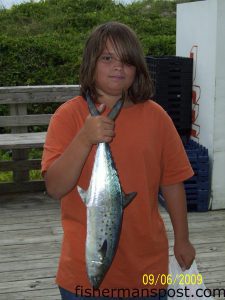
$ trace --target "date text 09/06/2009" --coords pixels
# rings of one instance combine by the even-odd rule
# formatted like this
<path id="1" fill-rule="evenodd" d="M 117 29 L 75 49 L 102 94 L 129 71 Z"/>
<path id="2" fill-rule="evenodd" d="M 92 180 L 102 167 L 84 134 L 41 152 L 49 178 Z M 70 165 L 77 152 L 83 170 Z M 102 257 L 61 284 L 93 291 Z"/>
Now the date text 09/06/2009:
<path id="1" fill-rule="evenodd" d="M 176 274 L 175 278 L 174 276 L 173 278 L 172 274 L 159 274 L 156 276 L 153 274 L 143 274 L 142 279 L 142 284 L 145 286 L 149 285 L 152 286 L 156 286 L 157 284 L 164 285 L 169 285 L 177 283 L 180 285 L 200 285 L 203 283 L 203 279 L 201 274 Z"/>

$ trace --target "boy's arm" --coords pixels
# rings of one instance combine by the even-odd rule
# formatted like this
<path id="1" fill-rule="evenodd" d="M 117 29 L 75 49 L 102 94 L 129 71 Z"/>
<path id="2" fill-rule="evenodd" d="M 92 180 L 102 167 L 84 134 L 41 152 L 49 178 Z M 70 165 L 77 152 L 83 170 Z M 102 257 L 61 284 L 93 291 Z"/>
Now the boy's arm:
<path id="1" fill-rule="evenodd" d="M 183 183 L 176 184 L 165 186 L 161 186 L 161 190 L 166 203 L 167 208 L 169 213 L 173 228 L 174 232 L 174 253 L 177 260 L 179 264 L 183 270 L 190 268 L 195 257 L 195 250 L 193 246 L 189 240 L 189 236 L 187 216 L 186 199 L 185 191 Z"/>
<path id="2" fill-rule="evenodd" d="M 78 180 L 86 160 L 91 150 L 92 145 L 96 144 L 100 142 L 109 142 L 113 139 L 114 135 L 114 121 L 113 121 L 107 117 L 101 116 L 93 117 L 89 115 L 86 119 L 84 125 L 71 142 L 66 149 L 50 166 L 44 176 L 46 186 L 48 194 L 54 198 L 59 199 L 68 193 L 76 184 Z M 99 108 L 100 113 L 105 109 L 105 105 L 101 104 Z"/>

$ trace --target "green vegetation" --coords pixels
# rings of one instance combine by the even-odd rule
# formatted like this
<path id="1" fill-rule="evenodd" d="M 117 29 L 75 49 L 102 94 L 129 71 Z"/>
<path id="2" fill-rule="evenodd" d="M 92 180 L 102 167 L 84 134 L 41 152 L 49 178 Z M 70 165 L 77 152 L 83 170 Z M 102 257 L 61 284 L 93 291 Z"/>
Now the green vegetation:
<path id="1" fill-rule="evenodd" d="M 176 7 L 176 3 L 187 2 L 189 0 L 143 0 L 127 5 L 118 4 L 112 0 L 43 0 L 37 3 L 32 2 L 14 6 L 10 9 L 0 8 L 0 86 L 31 85 L 72 84 L 79 84 L 78 74 L 84 43 L 92 28 L 104 22 L 111 20 L 123 22 L 133 28 L 139 37 L 144 50 L 145 55 L 175 55 Z M 43 106 L 34 104 L 28 108 L 30 113 L 53 112 L 56 106 Z M 12 172 L 5 172 L 0 174 L 0 181 L 7 181 L 12 180 Z M 10 152 L 0 151 L 0 160 L 10 160 Z M 32 171 L 32 178 L 40 178 L 40 171 Z M 7 114 L 7 107 L 3 105 L 0 108 L 0 114 Z M 35 150 L 30 157 L 36 158 L 42 155 Z M 40 129 L 36 128 L 32 129 L 36 131 Z"/>
<path id="2" fill-rule="evenodd" d="M 112 20 L 124 22 L 136 31 L 142 43 L 145 54 L 158 55 L 175 54 L 175 39 L 176 5 L 177 1 L 153 0 L 146 0 L 140 1 L 127 5 L 117 4 L 111 0 L 43 0 L 37 3 L 27 3 L 19 5 L 15 5 L 10 9 L 0 9 L 0 86 L 29 85 L 62 84 L 74 84 L 79 82 L 78 75 L 82 52 L 85 41 L 92 28 L 101 23 Z"/>
<path id="3" fill-rule="evenodd" d="M 11 171 L 6 171 L 4 172 L 0 172 L 0 182 L 12 182 L 13 180 L 13 172 Z M 28 157 L 29 155 L 29 159 L 41 159 L 42 155 L 42 150 L 40 149 L 30 149 L 29 152 Z M 3 150 L 0 149 L 0 160 L 4 161 L 8 161 L 12 160 L 12 153 L 11 151 Z M 37 180 L 42 178 L 40 170 L 30 170 L 30 172 L 29 176 L 31 180 Z"/>

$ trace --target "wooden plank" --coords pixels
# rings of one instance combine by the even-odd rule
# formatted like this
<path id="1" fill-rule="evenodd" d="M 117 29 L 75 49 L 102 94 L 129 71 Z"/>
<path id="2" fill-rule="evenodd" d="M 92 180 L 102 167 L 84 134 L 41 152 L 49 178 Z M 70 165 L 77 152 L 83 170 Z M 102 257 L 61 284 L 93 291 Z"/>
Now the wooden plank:
<path id="1" fill-rule="evenodd" d="M 59 292 L 54 279 L 58 263 L 62 234 L 62 230 L 60 224 L 60 201 L 49 198 L 46 194 L 40 193 L 31 193 L 29 194 L 15 194 L 2 196 L 0 204 L 0 299 L 10 300 L 35 299 L 39 300 L 43 299 L 60 300 Z M 200 213 L 191 213 L 190 218 L 190 231 L 191 241 L 193 237 L 197 253 L 196 261 L 200 272 L 202 274 L 207 288 L 224 288 L 225 284 L 225 241 L 222 231 L 224 227 L 225 217 L 225 211 L 214 211 L 202 214 Z M 170 228 L 168 233 L 170 240 L 170 253 L 172 254 L 173 235 L 171 229 L 171 224 L 167 214 L 162 210 L 162 215 L 167 228 Z M 214 297 L 219 300 L 224 298 Z"/>
<path id="2" fill-rule="evenodd" d="M 5 223 L 1 225 L 0 232 L 9 232 L 15 230 L 26 230 L 27 228 L 27 224 L 22 222 L 23 223 L 15 223 L 9 226 L 9 224 L 5 224 Z M 49 226 L 49 221 L 47 220 L 37 222 L 39 223 L 34 222 L 31 218 L 31 222 L 29 222 L 29 230 L 34 229 L 47 228 L 45 227 Z M 55 231 L 57 227 L 58 232 L 62 230 L 58 230 L 58 219 L 57 221 L 51 220 L 51 227 L 52 225 L 56 226 L 54 227 Z"/>
<path id="3" fill-rule="evenodd" d="M 28 214 L 33 214 L 33 218 L 31 215 L 24 216 L 24 213 L 18 213 L 18 216 L 16 213 L 13 215 L 7 216 L 7 218 L 1 219 L 0 220 L 0 226 L 5 225 L 3 224 L 8 225 L 12 224 L 12 222 L 16 225 L 20 226 L 21 222 L 22 223 L 27 226 L 29 226 L 30 223 L 35 222 L 34 219 L 35 217 L 36 222 L 51 222 L 55 220 L 56 218 L 56 211 L 54 210 L 50 211 L 49 209 L 44 215 L 43 212 L 37 211 L 32 211 Z M 20 218 L 23 218 L 23 221 L 20 220 Z M 1 200 L 0 202 L 1 204 Z"/>
<path id="4" fill-rule="evenodd" d="M 46 136 L 46 132 L 35 132 L 33 133 L 4 134 L 0 134 L 0 149 L 16 149 L 35 148 L 42 148 L 44 144 Z"/>
<path id="5" fill-rule="evenodd" d="M 18 194 L 4 196 L 0 206 L 0 220 L 4 222 L 4 218 L 11 220 L 8 227 L 1 228 L 0 237 L 1 242 L 0 249 L 0 299 L 40 299 L 50 299 L 54 300 L 59 299 L 59 292 L 55 282 L 55 275 L 57 267 L 61 241 L 61 235 L 56 237 L 55 227 L 60 225 L 59 202 L 51 199 L 42 194 L 35 194 L 31 193 L 29 198 L 24 197 L 24 195 Z M 31 211 L 37 211 L 39 207 L 39 213 L 46 218 L 45 224 L 40 224 L 36 223 L 40 227 L 32 228 L 35 224 L 35 213 Z M 14 226 L 14 222 L 19 221 L 22 226 L 24 217 L 29 217 L 33 221 L 33 225 L 28 223 L 24 228 Z M 17 242 L 12 240 L 9 244 L 4 246 L 2 242 L 7 235 L 10 239 L 18 236 Z M 52 219 L 48 220 L 48 215 L 51 210 L 52 214 Z M 36 242 L 29 243 L 30 238 L 35 238 Z M 18 207 L 21 214 L 16 217 Z M 13 211 L 15 215 L 8 216 Z"/>
<path id="6" fill-rule="evenodd" d="M 16 271 L 25 270 L 23 271 L 38 269 L 52 268 L 56 268 L 58 262 L 59 252 L 58 254 L 48 255 L 48 258 L 46 258 L 35 260 L 17 261 L 16 263 L 12 262 L 1 262 L 1 273 L 3 272 Z"/>
<path id="7" fill-rule="evenodd" d="M 12 87 L 0 87 L 0 104 L 6 104 L 10 105 L 10 116 L 2 116 L 0 119 L 0 127 L 11 127 L 12 135 L 8 134 L 0 135 L 0 149 L 12 150 L 13 161 L 18 162 L 22 160 L 24 161 L 28 159 L 28 149 L 33 148 L 42 148 L 45 141 L 46 133 L 27 133 L 27 126 L 38 125 L 48 125 L 51 116 L 50 114 L 40 115 L 27 115 L 27 103 L 41 103 L 60 102 L 64 102 L 76 96 L 80 93 L 80 87 L 77 85 L 62 85 L 60 86 L 34 86 Z M 29 178 L 29 171 L 30 169 L 28 165 L 23 164 L 19 167 L 12 168 L 14 185 L 10 183 L 3 183 L 0 187 L 0 193 L 15 192 L 23 192 L 28 185 Z M 43 183 L 31 183 L 29 186 L 34 191 L 43 190 L 44 187 Z M 16 184 L 21 182 L 20 186 Z M 6 164 L 2 165 L 6 168 Z"/>
<path id="8" fill-rule="evenodd" d="M 59 255 L 61 246 L 60 241 L 58 242 L 54 242 L 50 243 L 48 242 L 44 242 L 37 244 L 33 245 L 33 244 L 11 245 L 1 245 L 0 248 L 0 261 L 6 263 L 10 262 L 10 263 L 14 262 L 15 263 L 18 261 L 27 261 L 31 260 L 35 261 L 51 257 L 58 257 Z M 9 271 L 8 269 L 5 271 Z M 0 274 L 1 276 L 1 271 Z"/>
<path id="9" fill-rule="evenodd" d="M 49 197 L 46 193 L 41 193 L 43 192 L 35 193 L 29 192 L 27 193 L 21 194 L 17 193 L 9 195 L 6 194 L 1 196 L 1 207 L 2 207 L 6 208 L 8 204 L 10 209 L 14 207 L 18 209 L 20 208 L 23 209 L 24 204 L 25 204 L 27 208 L 31 209 L 35 207 L 40 210 L 44 207 L 44 208 L 49 205 L 55 206 L 56 210 L 59 206 L 59 201 L 56 202 L 53 198 Z M 1 214 L 1 209 L 0 212 Z"/>
<path id="10" fill-rule="evenodd" d="M 211 232 L 211 235 L 207 232 L 199 232 L 195 234 L 190 231 L 190 238 L 194 245 L 195 244 L 203 244 L 207 242 L 205 241 L 212 243 L 218 242 L 222 242 L 225 243 L 225 236 L 221 233 L 223 232 Z M 168 235 L 169 240 L 173 241 L 173 234 L 169 232 Z"/>
<path id="11" fill-rule="evenodd" d="M 2 99 L 4 94 L 11 92 L 12 93 L 21 93 L 25 92 L 29 93 L 33 93 L 41 91 L 42 92 L 49 92 L 66 91 L 75 90 L 80 91 L 80 86 L 78 85 L 38 85 L 32 86 L 28 85 L 30 86 L 16 86 L 0 87 L 0 95 L 1 95 L 0 99 Z"/>
<path id="12" fill-rule="evenodd" d="M 1 195 L 0 208 L 0 224 L 4 224 L 2 222 L 3 218 L 6 222 L 12 218 L 14 223 L 18 218 L 21 224 L 26 220 L 31 221 L 32 219 L 36 221 L 36 217 L 41 216 L 44 218 L 47 216 L 54 216 L 57 221 L 56 215 L 60 215 L 60 201 L 52 198 L 48 196 L 46 192 L 31 192 L 29 193 L 17 193 L 7 194 Z M 30 212 L 25 214 L 25 211 Z M 29 195 L 29 199 L 27 195 L 27 194 Z"/>
<path id="13" fill-rule="evenodd" d="M 54 278 L 43 278 L 39 279 L 33 279 L 27 280 L 21 281 L 23 280 L 14 281 L 13 286 L 13 292 L 15 293 L 17 292 L 18 293 L 21 291 L 31 291 L 35 289 L 36 290 L 42 290 L 48 288 L 54 288 L 55 286 Z M 5 283 L 0 283 L 0 294 L 12 292 L 12 283 L 10 282 L 3 282 Z"/>
<path id="14" fill-rule="evenodd" d="M 0 246 L 1 253 L 0 254 L 1 259 L 0 264 L 4 262 L 14 262 L 16 263 L 17 261 L 36 260 L 41 259 L 41 257 L 50 257 L 52 254 L 54 258 L 55 257 L 59 256 L 60 252 L 61 244 L 61 240 L 49 243 L 48 241 L 44 242 L 44 241 L 38 244 L 26 244 L 26 243 L 18 245 L 17 244 L 3 245 Z"/>
<path id="15" fill-rule="evenodd" d="M 30 170 L 40 170 L 41 168 L 41 159 L 32 159 L 28 160 L 12 161 L 0 161 L 0 171 L 9 171 L 18 170 L 22 169 L 27 168 Z"/>
<path id="16" fill-rule="evenodd" d="M 222 226 L 225 226 L 225 222 L 222 218 L 221 220 L 217 220 L 216 224 L 213 223 L 215 223 L 214 220 L 209 220 L 206 222 L 189 222 L 189 229 L 192 233 L 202 231 L 202 227 L 204 226 L 205 230 L 212 231 L 217 231 L 215 230 L 221 231 Z M 169 232 L 173 231 L 171 223 L 170 225 L 167 225 L 167 231 Z M 224 213 L 224 217 L 225 219 L 225 215 Z"/>
<path id="17" fill-rule="evenodd" d="M 211 243 L 208 243 L 196 244 L 196 248 L 197 254 L 207 253 L 216 252 L 218 256 L 220 252 L 223 252 L 224 248 L 224 243 L 222 242 L 215 242 L 214 244 L 213 242 L 213 246 Z"/>
<path id="18" fill-rule="evenodd" d="M 9 244 L 6 242 L 8 241 L 12 241 L 13 239 L 16 241 L 29 240 L 30 238 L 39 239 L 40 236 L 45 237 L 43 236 L 53 237 L 51 236 L 56 236 L 57 238 L 62 235 L 62 230 L 61 226 L 54 226 L 38 227 L 30 229 L 28 226 L 23 229 L 13 229 L 15 230 L 10 229 L 10 226 L 8 226 L 8 230 L 0 232 L 1 234 L 1 245 Z"/>
<path id="19" fill-rule="evenodd" d="M 29 86 L 7 87 L 0 87 L 0 104 L 24 103 L 39 103 L 60 102 L 64 102 L 80 94 L 80 89 L 79 85 L 60 85 L 56 86 Z"/>
<path id="20" fill-rule="evenodd" d="M 48 288 L 41 290 L 35 290 L 35 289 L 27 291 L 13 292 L 13 289 L 9 292 L 2 294 L 0 294 L 1 300 L 61 300 L 59 289 L 55 286 L 51 287 L 53 288 Z"/>
<path id="21" fill-rule="evenodd" d="M 208 270 L 206 271 L 201 271 L 202 277 L 203 275 L 205 285 L 208 286 L 210 285 L 208 284 L 219 283 L 220 283 L 222 278 L 223 278 L 224 274 L 224 267 L 222 270 L 222 267 L 219 271 L 217 268 L 217 270 L 210 274 Z"/>
<path id="22" fill-rule="evenodd" d="M 26 103 L 22 103 L 18 104 L 19 103 L 14 103 L 16 104 L 11 104 L 10 107 L 10 115 L 14 116 L 21 115 L 27 115 L 27 105 Z M 25 126 L 22 127 L 24 128 L 12 128 L 12 133 L 18 133 L 27 132 L 27 127 Z M 4 115 L 3 117 L 0 118 L 3 119 L 4 119 Z"/>
<path id="23" fill-rule="evenodd" d="M 20 192 L 24 192 L 31 191 L 29 192 L 40 191 L 44 191 L 46 190 L 44 180 L 37 180 L 33 181 L 29 181 L 20 183 L 11 182 L 13 183 L 1 183 L 0 186 L 0 195 L 3 194 L 7 194 Z M 0 201 L 1 203 L 1 198 Z"/>
<path id="24" fill-rule="evenodd" d="M 214 211 L 200 212 L 188 212 L 188 220 L 189 224 L 190 224 L 195 221 L 196 222 L 197 220 L 197 223 L 206 222 L 206 216 L 208 221 L 214 221 L 223 220 L 225 217 L 225 210 L 212 210 Z M 162 216 L 163 214 L 163 219 L 165 222 L 166 223 L 171 221 L 167 212 L 161 212 Z"/>
<path id="25" fill-rule="evenodd" d="M 61 239 L 61 237 L 49 233 L 49 234 L 46 233 L 41 236 L 39 235 L 35 236 L 31 234 L 33 233 L 27 233 L 25 237 L 20 235 L 17 231 L 17 236 L 16 234 L 12 236 L 7 237 L 1 233 L 2 238 L 1 243 L 3 245 L 10 245 L 15 244 L 20 245 L 25 243 L 28 244 L 32 243 L 33 244 L 44 242 L 50 242 L 48 243 L 60 241 Z M 41 230 L 40 231 L 41 233 Z"/>
<path id="26" fill-rule="evenodd" d="M 15 126 L 16 127 L 40 125 L 48 125 L 52 114 L 42 114 L 36 115 L 38 114 L 28 115 L 24 115 L 26 114 L 22 115 L 4 116 L 3 115 L 0 119 L 0 127 L 11 127 Z"/>
<path id="27" fill-rule="evenodd" d="M 15 170 L 13 173 L 13 179 L 15 183 L 18 183 L 23 182 L 29 180 L 29 170 L 27 169 L 23 169 L 19 170 Z M 10 115 L 23 115 L 27 114 L 27 104 L 11 104 L 10 107 Z M 24 160 L 28 159 L 28 151 L 26 150 L 16 149 L 12 151 L 12 160 L 15 161 Z M 16 127 L 11 128 L 11 133 L 14 134 L 24 133 L 28 131 L 27 127 L 25 126 L 21 126 L 20 128 Z"/>
<path id="28" fill-rule="evenodd" d="M 24 268 L 24 266 L 20 266 L 24 269 L 18 270 L 12 270 L 12 266 L 10 271 L 6 271 L 0 272 L 0 286 L 2 283 L 2 289 L 10 283 L 20 281 L 21 283 L 21 288 L 22 286 L 24 281 L 30 280 L 30 279 L 34 280 L 38 280 L 40 279 L 42 280 L 46 278 L 52 278 L 53 283 L 54 281 L 55 275 L 57 271 L 57 264 L 58 258 L 54 259 L 51 259 L 51 264 L 50 266 L 47 262 L 45 267 L 44 265 L 45 264 L 39 265 L 39 268 L 32 268 L 32 264 L 34 266 L 38 266 L 35 261 L 31 261 L 28 268 Z M 0 288 L 0 296 L 2 292 Z M 46 261 L 44 260 L 43 260 L 43 264 Z M 1 300 L 1 295 L 0 298 Z"/>
<path id="29" fill-rule="evenodd" d="M 38 209 L 32 209 L 30 210 L 28 207 L 24 206 L 24 209 L 12 211 L 8 210 L 1 212 L 0 216 L 4 217 L 5 224 L 7 224 L 8 220 L 10 222 L 11 220 L 15 223 L 21 224 L 20 223 L 32 222 L 33 218 L 34 218 L 39 221 L 41 220 L 50 220 L 50 221 L 55 217 L 57 212 L 59 213 L 58 210 L 46 207 L 44 215 L 41 207 L 38 211 Z M 29 213 L 25 215 L 24 212 L 24 211 L 28 211 L 28 209 L 29 209 Z M 4 224 L 1 219 L 0 220 L 0 224 Z M 23 218 L 22 220 L 19 218 Z M 21 193 L 22 195 L 24 194 L 22 193 Z M 0 203 L 1 205 L 1 200 Z"/>
<path id="30" fill-rule="evenodd" d="M 218 258 L 218 256 L 216 257 L 210 257 L 208 256 L 204 257 L 203 255 L 196 257 L 196 259 L 199 269 L 201 269 L 202 273 L 204 271 L 211 270 L 212 273 L 219 268 L 223 267 L 224 271 L 225 269 L 225 256 L 223 255 L 222 255 L 223 253 L 221 255 L 221 257 Z"/>

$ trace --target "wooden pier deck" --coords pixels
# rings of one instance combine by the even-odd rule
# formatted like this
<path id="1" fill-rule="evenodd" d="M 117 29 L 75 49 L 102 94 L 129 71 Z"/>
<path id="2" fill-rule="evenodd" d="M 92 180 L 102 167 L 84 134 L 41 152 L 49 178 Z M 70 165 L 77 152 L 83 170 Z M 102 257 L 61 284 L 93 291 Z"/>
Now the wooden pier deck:
<path id="1" fill-rule="evenodd" d="M 27 193 L 23 194 L 0 196 L 0 300 L 59 300 L 60 298 L 57 286 L 55 285 L 54 280 L 58 262 L 62 232 L 60 221 L 60 215 L 59 202 L 51 199 L 43 193 L 39 193 L 31 194 Z M 199 270 L 202 274 L 207 288 L 225 288 L 225 236 L 224 232 L 225 224 L 225 210 L 202 213 L 189 213 L 189 223 L 191 239 L 197 250 L 197 262 Z M 166 225 L 170 242 L 170 252 L 172 253 L 173 236 L 168 216 L 166 212 L 162 212 Z M 214 299 L 224 299 L 224 297 L 217 297 Z"/>

